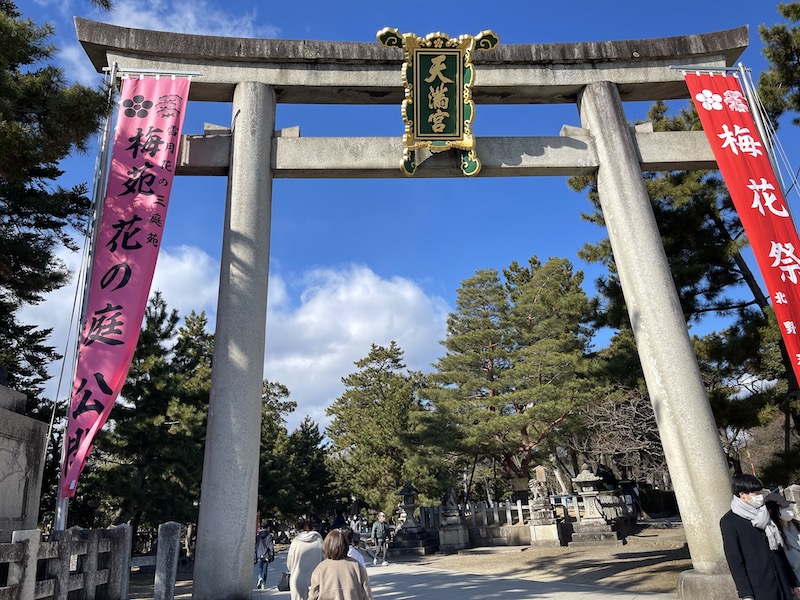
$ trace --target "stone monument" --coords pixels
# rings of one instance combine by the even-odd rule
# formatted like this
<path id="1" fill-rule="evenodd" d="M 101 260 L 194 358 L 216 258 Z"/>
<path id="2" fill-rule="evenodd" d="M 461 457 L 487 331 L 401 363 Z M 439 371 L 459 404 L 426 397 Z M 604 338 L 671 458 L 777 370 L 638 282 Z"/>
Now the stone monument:
<path id="1" fill-rule="evenodd" d="M 0 542 L 11 542 L 12 531 L 35 529 L 38 521 L 39 501 L 44 464 L 44 458 L 47 436 L 47 424 L 24 415 L 26 398 L 24 394 L 19 393 L 6 387 L 6 379 L 5 370 L 0 367 L 2 380 L 0 384 Z"/>
<path id="2" fill-rule="evenodd" d="M 546 483 L 537 477 L 530 480 L 529 486 L 530 492 L 530 518 L 529 522 L 531 541 L 531 546 L 562 546 L 562 533 L 553 507 L 549 498 L 549 490 Z"/>
<path id="3" fill-rule="evenodd" d="M 451 487 L 447 491 L 442 500 L 442 511 L 439 528 L 439 551 L 447 553 L 456 552 L 469 547 L 469 532 L 462 513 L 457 503 L 455 490 Z"/>

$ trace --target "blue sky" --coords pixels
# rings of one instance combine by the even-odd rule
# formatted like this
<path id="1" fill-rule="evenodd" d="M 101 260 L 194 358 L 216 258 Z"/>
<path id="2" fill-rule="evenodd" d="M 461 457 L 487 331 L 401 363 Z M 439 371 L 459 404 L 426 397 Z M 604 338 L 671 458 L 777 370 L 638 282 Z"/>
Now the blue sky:
<path id="1" fill-rule="evenodd" d="M 590 294 L 599 269 L 576 258 L 582 244 L 604 237 L 604 231 L 579 219 L 582 212 L 592 210 L 584 195 L 571 192 L 564 177 L 466 179 L 314 180 L 274 180 L 265 378 L 287 384 L 299 409 L 287 422 L 292 430 L 306 414 L 325 427 L 325 408 L 344 391 L 340 378 L 355 370 L 353 362 L 367 355 L 371 345 L 398 341 L 410 368 L 426 371 L 441 354 L 447 313 L 452 312 L 459 283 L 481 268 L 503 269 L 515 260 L 524 263 L 530 258 L 566 257 L 586 273 L 586 289 Z M 56 27 L 57 63 L 64 67 L 68 78 L 92 85 L 101 83 L 75 37 L 72 17 L 77 16 L 133 27 L 215 35 L 371 42 L 385 25 L 422 35 L 438 30 L 454 36 L 492 29 L 505 44 L 620 40 L 694 34 L 750 25 L 750 46 L 741 59 L 757 76 L 765 68 L 757 25 L 780 22 L 775 3 L 768 1 L 675 0 L 669 4 L 623 1 L 406 3 L 392 2 L 256 2 L 208 0 L 117 0 L 112 14 L 93 10 L 88 0 L 18 0 L 23 15 Z M 154 284 L 180 313 L 205 310 L 214 325 L 225 191 L 225 178 L 176 178 Z M 302 136 L 401 136 L 400 106 L 369 107 L 278 105 L 276 128 L 300 125 Z M 575 106 L 476 106 L 475 135 L 557 135 L 563 124 L 580 125 Z M 53 342 L 68 354 L 66 372 L 70 371 L 68 319 L 75 286 L 54 293 L 42 304 L 23 311 L 28 322 L 55 327 Z M 201 133 L 205 122 L 229 125 L 230 106 L 193 102 L 186 113 L 185 133 Z M 66 159 L 63 185 L 92 180 L 94 154 Z M 779 134 L 793 165 L 797 165 L 798 130 L 786 122 Z M 629 120 L 642 119 L 649 104 L 625 105 Z M 77 270 L 80 256 L 64 255 L 65 262 Z M 687 106 L 688 101 L 673 102 L 674 110 Z M 55 379 L 48 392 L 56 394 Z"/>

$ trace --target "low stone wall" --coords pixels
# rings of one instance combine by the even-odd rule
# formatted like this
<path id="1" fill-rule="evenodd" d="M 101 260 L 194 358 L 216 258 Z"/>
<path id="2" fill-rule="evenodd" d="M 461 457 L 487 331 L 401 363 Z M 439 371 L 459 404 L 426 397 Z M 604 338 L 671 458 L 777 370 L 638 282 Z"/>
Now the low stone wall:
<path id="1" fill-rule="evenodd" d="M 497 546 L 515 546 L 530 545 L 531 541 L 531 535 L 529 526 L 525 525 L 513 525 L 511 526 L 503 525 L 501 526 L 493 526 L 473 527 L 469 528 L 469 540 L 472 547 Z"/>

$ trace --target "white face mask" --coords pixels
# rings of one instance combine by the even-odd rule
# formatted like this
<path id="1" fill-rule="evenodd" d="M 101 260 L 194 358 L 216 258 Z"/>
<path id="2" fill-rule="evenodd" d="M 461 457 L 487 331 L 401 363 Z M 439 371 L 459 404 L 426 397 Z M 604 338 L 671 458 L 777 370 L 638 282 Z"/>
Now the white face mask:
<path id="1" fill-rule="evenodd" d="M 781 508 L 780 513 L 780 517 L 781 519 L 786 521 L 790 521 L 794 519 L 794 513 L 791 508 L 786 507 L 788 508 Z"/>
<path id="2" fill-rule="evenodd" d="M 751 495 L 750 496 L 749 503 L 753 505 L 754 506 L 759 507 L 763 505 L 764 495 L 762 494 L 753 494 Z"/>

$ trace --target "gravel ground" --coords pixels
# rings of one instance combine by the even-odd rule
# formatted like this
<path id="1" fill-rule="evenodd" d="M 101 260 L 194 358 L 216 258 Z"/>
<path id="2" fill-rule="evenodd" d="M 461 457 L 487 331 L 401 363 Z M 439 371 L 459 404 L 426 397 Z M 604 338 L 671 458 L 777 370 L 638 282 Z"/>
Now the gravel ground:
<path id="1" fill-rule="evenodd" d="M 627 537 L 624 545 L 611 546 L 539 548 L 531 547 L 509 549 L 488 554 L 476 550 L 452 555 L 434 555 L 418 559 L 419 563 L 432 568 L 477 574 L 493 574 L 542 581 L 557 581 L 611 586 L 630 591 L 676 593 L 678 573 L 692 568 L 682 526 L 667 528 L 642 526 Z"/>

